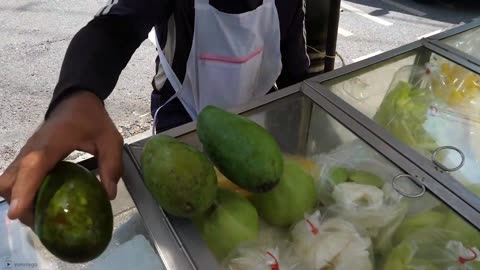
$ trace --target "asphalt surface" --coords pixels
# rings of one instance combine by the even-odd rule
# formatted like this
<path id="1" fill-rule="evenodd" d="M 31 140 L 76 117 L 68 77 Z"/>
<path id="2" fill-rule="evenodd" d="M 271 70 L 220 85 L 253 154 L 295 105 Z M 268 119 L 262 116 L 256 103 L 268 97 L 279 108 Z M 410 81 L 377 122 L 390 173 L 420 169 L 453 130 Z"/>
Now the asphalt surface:
<path id="1" fill-rule="evenodd" d="M 0 5 L 0 167 L 0 172 L 6 167 L 42 120 L 58 77 L 62 59 L 70 40 L 77 31 L 88 22 L 106 1 L 94 0 L 73 1 L 69 0 L 1 0 Z M 443 1 L 436 1 L 431 5 L 419 4 L 410 0 L 350 0 L 343 1 L 338 42 L 338 51 L 347 64 L 360 60 L 373 54 L 383 52 L 413 41 L 425 35 L 448 29 L 480 16 L 480 5 L 463 7 Z M 132 58 L 129 64 L 122 74 L 114 92 L 106 101 L 107 108 L 121 133 L 126 139 L 150 129 L 149 101 L 152 77 L 154 73 L 155 46 L 147 39 Z M 76 152 L 71 158 L 78 157 Z"/>
<path id="2" fill-rule="evenodd" d="M 342 12 L 341 12 L 337 50 L 340 55 L 344 57 L 346 64 L 355 62 L 376 54 L 390 50 L 422 38 L 470 21 L 480 16 L 480 1 L 476 5 L 457 3 L 463 1 L 440 1 L 432 0 L 430 4 L 424 4 L 410 0 L 350 0 L 342 2 Z M 336 67 L 341 66 L 340 62 Z"/>

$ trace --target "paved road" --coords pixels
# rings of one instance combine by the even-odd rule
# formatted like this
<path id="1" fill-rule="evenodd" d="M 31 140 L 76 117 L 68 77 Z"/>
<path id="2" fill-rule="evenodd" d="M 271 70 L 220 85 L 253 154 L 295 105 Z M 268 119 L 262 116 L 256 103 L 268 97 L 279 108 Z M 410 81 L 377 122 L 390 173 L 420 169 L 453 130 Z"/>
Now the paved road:
<path id="1" fill-rule="evenodd" d="M 83 0 L 79 1 L 65 0 L 0 0 L 0 119 L 0 171 L 2 171 L 28 137 L 35 129 L 42 120 L 54 87 L 57 81 L 62 60 L 70 40 L 77 31 L 89 21 L 92 17 L 106 2 L 102 0 Z M 141 117 L 149 112 L 149 97 L 151 89 L 151 80 L 154 73 L 154 63 L 155 47 L 149 41 L 145 41 L 141 48 L 137 51 L 124 71 L 113 94 L 109 97 L 106 104 L 115 122 L 126 138 L 148 128 L 149 117 Z"/>
<path id="2" fill-rule="evenodd" d="M 44 113 L 57 79 L 62 59 L 70 40 L 77 30 L 87 23 L 103 4 L 104 0 L 1 0 L 0 5 L 0 127 L 0 172 L 10 162 L 24 142 L 42 120 Z M 348 64 L 375 53 L 388 50 L 413 41 L 422 36 L 458 25 L 480 15 L 480 7 L 461 8 L 444 2 L 439 2 L 434 5 L 423 5 L 407 0 L 349 0 L 343 2 L 343 10 L 341 17 L 338 50 Z M 155 48 L 147 39 L 135 54 L 122 75 L 114 92 L 105 103 L 119 129 L 126 138 L 148 129 L 151 120 L 149 114 L 149 96 L 154 68 Z"/>
<path id="3" fill-rule="evenodd" d="M 350 0 L 342 2 L 337 52 L 344 57 L 347 64 L 358 61 L 373 55 L 390 50 L 429 35 L 435 34 L 460 24 L 468 22 L 475 18 L 480 16 L 480 2 L 474 6 L 463 4 L 453 4 L 454 1 L 436 1 L 432 4 L 421 4 L 412 0 Z"/>

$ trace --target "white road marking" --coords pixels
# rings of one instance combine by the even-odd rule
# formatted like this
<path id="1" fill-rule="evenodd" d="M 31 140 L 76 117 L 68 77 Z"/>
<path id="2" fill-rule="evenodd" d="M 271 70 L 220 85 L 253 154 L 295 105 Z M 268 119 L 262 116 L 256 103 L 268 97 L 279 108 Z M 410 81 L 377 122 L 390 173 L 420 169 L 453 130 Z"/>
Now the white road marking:
<path id="1" fill-rule="evenodd" d="M 338 33 L 343 36 L 346 37 L 351 36 L 354 34 L 344 29 L 339 27 L 338 29 Z"/>
<path id="2" fill-rule="evenodd" d="M 356 58 L 351 61 L 355 62 L 358 62 L 374 56 L 382 53 L 384 51 L 376 51 L 376 52 L 369 54 Z"/>
<path id="3" fill-rule="evenodd" d="M 442 32 L 441 28 L 440 30 L 437 30 L 426 34 L 418 37 L 416 38 L 419 40 L 423 38 L 424 38 L 437 34 Z"/>
<path id="4" fill-rule="evenodd" d="M 408 12 L 414 15 L 419 16 L 425 16 L 426 14 L 426 13 L 421 11 L 407 6 L 394 1 L 388 0 L 380 0 L 383 2 L 391 5 Z"/>
<path id="5" fill-rule="evenodd" d="M 368 14 L 354 7 L 347 4 L 342 3 L 341 6 L 345 9 L 353 12 L 370 20 L 378 23 L 385 26 L 390 26 L 394 24 L 390 22 L 385 20 Z"/>

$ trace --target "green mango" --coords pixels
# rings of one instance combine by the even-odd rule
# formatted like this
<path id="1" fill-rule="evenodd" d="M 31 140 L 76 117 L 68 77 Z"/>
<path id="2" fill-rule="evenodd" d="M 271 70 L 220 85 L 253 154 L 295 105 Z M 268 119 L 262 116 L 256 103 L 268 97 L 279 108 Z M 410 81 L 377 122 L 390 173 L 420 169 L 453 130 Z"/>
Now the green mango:
<path id="1" fill-rule="evenodd" d="M 399 212 L 397 216 L 387 225 L 383 227 L 379 230 L 378 235 L 373 239 L 374 243 L 374 251 L 379 254 L 384 255 L 391 250 L 393 245 L 392 240 L 393 235 L 394 235 L 399 227 L 402 223 L 405 217 L 405 215 L 408 209 L 408 205 L 405 200 L 399 202 L 401 205 L 398 210 Z"/>
<path id="2" fill-rule="evenodd" d="M 197 133 L 200 140 L 206 153 L 223 175 L 240 187 L 251 192 L 265 192 L 270 190 L 277 185 L 283 171 L 283 156 L 277 143 L 273 137 L 262 127 L 256 123 L 242 116 L 234 114 L 213 106 L 207 106 L 200 113 L 197 120 Z"/>
<path id="3" fill-rule="evenodd" d="M 456 232 L 458 236 L 458 240 L 462 241 L 466 247 L 475 247 L 480 248 L 480 232 L 473 226 L 465 220 L 455 212 L 451 210 L 446 214 L 445 224 L 444 228 L 449 231 Z"/>
<path id="4" fill-rule="evenodd" d="M 358 184 L 361 184 L 375 186 L 379 188 L 382 188 L 384 184 L 384 180 L 378 176 L 372 173 L 366 171 L 358 170 L 354 170 L 348 176 L 349 180 Z"/>
<path id="5" fill-rule="evenodd" d="M 284 226 L 288 226 L 302 219 L 304 215 L 313 209 L 316 203 L 316 195 L 314 181 L 311 175 L 307 173 L 297 164 L 291 161 L 285 161 L 283 174 L 278 185 L 270 192 L 253 194 L 250 198 L 257 210 L 261 218 L 271 225 Z"/>
<path id="6" fill-rule="evenodd" d="M 58 258 L 64 261 L 72 263 L 83 263 L 97 258 L 106 248 L 111 240 L 113 228 L 113 215 L 111 205 L 104 187 L 91 172 L 79 165 L 71 162 L 61 161 L 50 171 L 42 183 L 36 195 L 35 208 L 34 231 L 45 248 Z"/>
<path id="7" fill-rule="evenodd" d="M 144 180 L 146 187 L 164 211 L 174 216 L 188 218 L 199 215 L 206 211 L 213 203 L 216 195 L 217 187 L 217 179 L 214 167 L 208 159 L 203 153 L 191 146 L 166 135 L 157 135 L 148 140 L 144 147 L 141 159 Z"/>
<path id="8" fill-rule="evenodd" d="M 330 179 L 333 183 L 335 185 L 348 181 L 349 171 L 347 168 L 339 167 L 334 167 L 330 169 L 329 174 Z"/>
<path id="9" fill-rule="evenodd" d="M 399 227 L 395 233 L 393 237 L 393 243 L 399 243 L 410 236 L 416 232 L 414 231 L 420 230 L 426 228 L 438 228 L 442 227 L 445 223 L 446 219 L 446 214 L 434 211 L 427 211 L 418 214 L 414 216 L 407 217 Z"/>
<path id="10" fill-rule="evenodd" d="M 389 253 L 385 259 L 382 269 L 385 270 L 404 270 L 408 269 L 408 265 L 412 259 L 415 251 L 413 247 L 406 242 L 397 246 Z"/>
<path id="11" fill-rule="evenodd" d="M 245 242 L 257 239 L 259 228 L 259 220 L 257 212 L 254 206 L 246 199 L 237 193 L 226 189 L 219 188 L 217 194 L 215 204 L 206 212 L 202 215 L 193 219 L 194 223 L 199 230 L 202 237 L 211 251 L 218 260 L 222 260 L 235 248 L 240 244 Z"/>

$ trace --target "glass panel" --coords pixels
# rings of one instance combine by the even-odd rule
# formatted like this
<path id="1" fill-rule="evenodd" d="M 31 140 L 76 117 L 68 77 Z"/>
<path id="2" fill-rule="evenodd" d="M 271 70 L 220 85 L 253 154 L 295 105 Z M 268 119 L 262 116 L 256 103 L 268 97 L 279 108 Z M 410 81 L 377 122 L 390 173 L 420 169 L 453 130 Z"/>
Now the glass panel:
<path id="1" fill-rule="evenodd" d="M 112 208 L 114 212 L 114 229 L 111 242 L 103 254 L 96 259 L 84 264 L 73 264 L 64 262 L 60 260 L 53 255 L 43 246 L 38 238 L 31 229 L 25 226 L 18 221 L 11 221 L 7 218 L 8 206 L 6 203 L 0 203 L 0 269 L 11 270 L 37 269 L 46 270 L 70 270 L 82 269 L 95 270 L 118 269 L 136 269 L 140 270 L 165 269 L 144 226 L 143 222 L 128 193 L 124 186 L 122 181 L 119 182 L 117 198 L 112 203 Z"/>
<path id="2" fill-rule="evenodd" d="M 480 60 L 480 50 L 477 48 L 480 48 L 480 27 L 478 27 L 468 31 L 452 36 L 441 41 L 442 42 L 463 52 Z"/>
<path id="3" fill-rule="evenodd" d="M 410 146 L 429 159 L 433 160 L 446 171 L 452 170 L 451 175 L 468 188 L 479 194 L 480 178 L 479 162 L 480 154 L 480 141 L 476 139 L 480 131 L 480 76 L 437 55 L 422 49 L 408 54 L 402 55 L 393 60 L 328 81 L 322 84 L 338 96 L 385 128 L 404 143 Z"/>
<path id="4" fill-rule="evenodd" d="M 289 183 L 275 187 L 269 194 L 270 198 L 259 202 L 260 195 L 243 191 L 219 174 L 219 185 L 248 199 L 259 215 L 259 230 L 252 226 L 252 220 L 244 221 L 245 213 L 227 209 L 218 204 L 206 218 L 209 226 L 210 237 L 200 233 L 207 245 L 220 263 L 228 270 L 255 269 L 389 269 L 443 269 L 457 263 L 455 255 L 451 258 L 438 261 L 432 260 L 449 254 L 451 245 L 468 248 L 480 245 L 480 237 L 477 231 L 454 212 L 428 192 L 416 199 L 401 196 L 393 187 L 393 178 L 399 191 L 412 195 L 419 194 L 422 190 L 406 177 L 402 177 L 404 172 L 370 147 L 303 94 L 299 93 L 242 114 L 267 129 L 279 143 L 287 165 L 280 183 Z M 175 226 L 177 218 L 169 216 L 170 222 L 194 262 L 203 259 L 190 246 L 189 237 Z M 177 138 L 202 149 L 194 131 L 193 132 Z M 141 154 L 142 146 L 137 144 L 132 148 L 138 160 Z M 241 238 L 252 231 L 257 232 L 254 237 Z M 236 245 L 230 248 L 223 244 L 235 241 Z M 226 255 L 218 255 L 219 246 L 222 251 L 227 250 Z M 421 243 L 420 248 L 414 248 L 415 243 Z M 274 268 L 277 262 L 281 264 L 281 268 Z M 216 219 L 224 214 L 224 219 Z M 423 236 L 428 231 L 429 238 Z M 199 227 L 197 233 L 203 229 Z"/>

